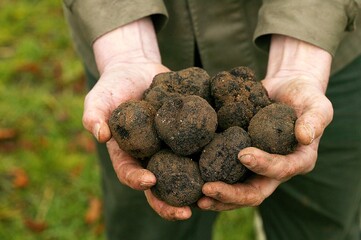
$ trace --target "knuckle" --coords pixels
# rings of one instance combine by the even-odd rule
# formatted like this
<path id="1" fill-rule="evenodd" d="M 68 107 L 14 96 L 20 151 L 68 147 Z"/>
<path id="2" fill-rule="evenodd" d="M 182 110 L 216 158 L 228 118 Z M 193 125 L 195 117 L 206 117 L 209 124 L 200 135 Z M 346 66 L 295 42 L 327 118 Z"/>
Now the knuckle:
<path id="1" fill-rule="evenodd" d="M 248 201 L 250 206 L 255 207 L 255 206 L 259 206 L 264 200 L 264 196 L 259 192 L 257 194 L 253 194 L 253 195 L 249 197 Z"/>
<path id="2" fill-rule="evenodd" d="M 280 173 L 276 178 L 276 179 L 280 181 L 284 181 L 290 178 L 295 175 L 296 170 L 294 166 L 293 165 L 288 163 L 285 167 L 283 167 L 281 172 Z"/>
<path id="3" fill-rule="evenodd" d="M 253 206 L 251 207 L 258 206 L 264 201 L 265 197 L 260 190 L 260 189 L 254 186 L 253 187 L 244 193 L 244 197 L 243 201 L 238 203 L 240 205 Z"/>
<path id="4" fill-rule="evenodd" d="M 308 164 L 306 166 L 303 172 L 305 174 L 310 172 L 314 169 L 316 164 L 316 160 L 312 160 L 314 159 L 310 160 Z"/>
<path id="5" fill-rule="evenodd" d="M 90 130 L 89 127 L 90 123 L 90 119 L 86 113 L 84 113 L 82 119 L 82 124 L 85 129 Z"/>

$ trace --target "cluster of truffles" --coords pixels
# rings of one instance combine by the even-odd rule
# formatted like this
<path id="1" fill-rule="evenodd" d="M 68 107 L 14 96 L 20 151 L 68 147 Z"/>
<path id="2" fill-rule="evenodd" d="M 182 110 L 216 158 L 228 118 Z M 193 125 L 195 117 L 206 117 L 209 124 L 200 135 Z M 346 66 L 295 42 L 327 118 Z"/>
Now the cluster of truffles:
<path id="1" fill-rule="evenodd" d="M 205 182 L 221 181 L 231 184 L 243 181 L 252 173 L 236 159 L 239 152 L 243 148 L 254 146 L 270 153 L 281 154 L 287 154 L 292 152 L 297 144 L 294 134 L 294 126 L 296 119 L 295 111 L 290 107 L 284 104 L 272 102 L 261 82 L 255 80 L 255 73 L 247 67 L 238 67 L 228 71 L 222 71 L 211 78 L 204 69 L 193 67 L 179 71 L 162 73 L 155 76 L 151 85 L 145 92 L 142 100 L 133 100 L 120 104 L 113 112 L 109 121 L 109 125 L 113 136 L 120 148 L 139 160 L 144 162 L 148 170 L 154 173 L 157 179 L 156 185 L 151 189 L 155 196 L 173 206 L 186 206 L 195 203 L 202 195 L 202 187 Z"/>

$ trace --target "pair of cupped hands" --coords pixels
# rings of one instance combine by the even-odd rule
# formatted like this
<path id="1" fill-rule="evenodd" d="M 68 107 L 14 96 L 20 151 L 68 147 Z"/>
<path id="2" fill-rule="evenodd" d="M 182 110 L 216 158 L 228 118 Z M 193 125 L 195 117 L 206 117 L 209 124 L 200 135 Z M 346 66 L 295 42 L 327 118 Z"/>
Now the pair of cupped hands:
<path id="1" fill-rule="evenodd" d="M 256 174 L 244 182 L 230 185 L 222 182 L 208 182 L 204 184 L 202 191 L 204 195 L 197 203 L 198 207 L 204 210 L 221 211 L 228 210 L 249 206 L 258 206 L 268 197 L 272 194 L 279 185 L 296 175 L 305 174 L 311 171 L 316 164 L 319 141 L 326 126 L 331 122 L 333 114 L 332 105 L 325 95 L 329 76 L 331 61 L 331 55 L 318 47 L 290 37 L 279 35 L 272 35 L 267 73 L 262 83 L 267 90 L 270 98 L 276 101 L 285 103 L 293 107 L 296 111 L 298 118 L 295 125 L 295 136 L 299 143 L 295 151 L 287 155 L 270 154 L 254 147 L 242 149 L 238 155 L 239 161 Z M 149 204 L 162 218 L 170 220 L 183 220 L 191 217 L 192 211 L 190 207 L 177 207 L 171 206 L 156 198 L 149 189 L 155 185 L 157 180 L 153 173 L 143 168 L 140 162 L 121 150 L 111 135 L 108 124 L 108 120 L 112 112 L 120 103 L 132 99 L 140 99 L 156 74 L 170 70 L 161 63 L 160 57 L 153 28 L 149 20 L 132 23 L 124 28 L 116 30 L 100 38 L 93 44 L 93 48 L 100 76 L 99 80 L 85 98 L 83 121 L 84 127 L 93 134 L 98 141 L 106 144 L 115 171 L 120 182 L 136 190 L 143 190 Z M 135 44 L 143 47 L 131 48 Z"/>

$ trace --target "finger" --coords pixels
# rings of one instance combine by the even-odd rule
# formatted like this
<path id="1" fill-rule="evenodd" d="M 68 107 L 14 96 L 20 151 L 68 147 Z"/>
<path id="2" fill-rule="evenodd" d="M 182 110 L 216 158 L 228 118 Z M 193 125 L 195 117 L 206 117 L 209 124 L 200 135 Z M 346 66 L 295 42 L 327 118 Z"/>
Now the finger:
<path id="1" fill-rule="evenodd" d="M 223 203 L 219 201 L 209 197 L 201 197 L 203 198 L 199 199 L 197 203 L 199 208 L 203 209 L 202 210 L 221 211 L 225 211 L 237 209 L 242 207 L 236 204 Z"/>
<path id="2" fill-rule="evenodd" d="M 323 96 L 319 96 L 318 99 L 312 99 L 312 104 L 305 109 L 303 111 L 302 115 L 297 119 L 295 127 L 295 132 L 296 138 L 299 143 L 306 145 L 311 144 L 313 140 L 321 136 L 324 130 L 332 120 L 333 116 L 333 110 L 331 102 L 327 98 Z"/>
<path id="3" fill-rule="evenodd" d="M 317 149 L 319 138 L 309 145 L 299 145 L 293 153 L 286 155 L 270 154 L 257 148 L 251 147 L 241 150 L 238 156 L 242 164 L 252 171 L 260 175 L 279 180 L 280 181 L 285 181 L 294 176 L 299 174 L 303 174 L 311 171 L 314 167 L 316 162 L 317 156 Z"/>
<path id="4" fill-rule="evenodd" d="M 103 101 L 104 97 L 97 94 L 94 89 L 88 93 L 85 99 L 84 104 L 84 109 L 82 121 L 85 128 L 86 129 L 93 134 L 96 139 L 100 142 L 104 142 L 108 141 L 111 137 L 111 133 L 108 124 L 107 124 L 110 113 L 109 112 L 108 104 Z M 107 93 L 101 93 L 105 95 Z"/>
<path id="5" fill-rule="evenodd" d="M 237 207 L 246 206 L 257 206 L 261 204 L 264 200 L 266 198 L 272 194 L 281 182 L 277 180 L 268 178 L 263 176 L 256 175 L 247 181 L 243 183 L 239 183 L 230 185 L 223 182 L 211 182 L 205 183 L 202 189 L 203 192 L 206 196 L 225 204 L 231 204 L 239 206 Z M 205 209 L 208 207 L 215 211 L 216 207 L 211 205 L 216 203 L 208 200 L 208 202 L 204 201 L 200 207 Z M 219 207 L 223 205 L 218 205 Z M 206 204 L 210 204 L 207 206 Z"/>
<path id="6" fill-rule="evenodd" d="M 114 139 L 107 142 L 107 146 L 110 157 L 115 171 L 120 182 L 134 189 L 139 190 L 144 190 L 148 189 L 156 183 L 156 179 L 153 173 L 142 167 L 139 161 L 135 159 L 119 148 L 118 145 Z"/>
<path id="7" fill-rule="evenodd" d="M 177 207 L 171 206 L 155 197 L 150 190 L 145 190 L 145 195 L 149 204 L 158 215 L 165 219 L 170 220 L 184 220 L 190 218 L 192 214 L 190 207 Z"/>

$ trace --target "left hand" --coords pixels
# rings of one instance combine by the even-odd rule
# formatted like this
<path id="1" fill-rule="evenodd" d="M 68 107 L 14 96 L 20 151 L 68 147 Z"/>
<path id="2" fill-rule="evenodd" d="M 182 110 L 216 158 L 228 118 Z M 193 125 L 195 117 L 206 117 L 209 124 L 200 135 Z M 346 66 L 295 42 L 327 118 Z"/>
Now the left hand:
<path id="1" fill-rule="evenodd" d="M 206 210 L 221 211 L 234 209 L 247 206 L 258 206 L 268 197 L 272 194 L 281 183 L 288 180 L 294 176 L 310 172 L 316 164 L 319 141 L 326 126 L 331 122 L 333 115 L 332 105 L 325 95 L 329 74 L 329 66 L 331 62 L 331 56 L 315 46 L 284 36 L 275 36 L 272 41 L 269 66 L 267 76 L 262 82 L 269 94 L 270 98 L 276 101 L 285 103 L 293 107 L 296 111 L 298 118 L 295 125 L 295 134 L 299 144 L 293 153 L 285 155 L 270 154 L 259 149 L 252 147 L 241 150 L 239 154 L 239 161 L 256 174 L 244 182 L 231 185 L 221 182 L 208 182 L 203 187 L 203 192 L 205 196 L 198 201 L 198 206 L 202 209 Z M 303 51 L 302 58 L 306 56 L 305 52 L 310 54 L 311 59 L 304 59 L 296 64 L 291 61 L 283 61 L 287 56 L 287 52 L 283 52 L 284 58 L 277 59 L 273 53 L 282 46 L 286 51 L 289 46 L 285 45 L 290 43 L 292 47 L 296 47 L 298 51 Z M 320 65 L 312 54 L 320 54 Z M 306 66 L 307 70 L 291 68 L 294 66 Z M 297 62 L 298 58 L 293 56 L 293 60 Z M 281 65 L 287 62 L 287 66 Z M 310 62 L 313 66 L 307 66 Z"/>

